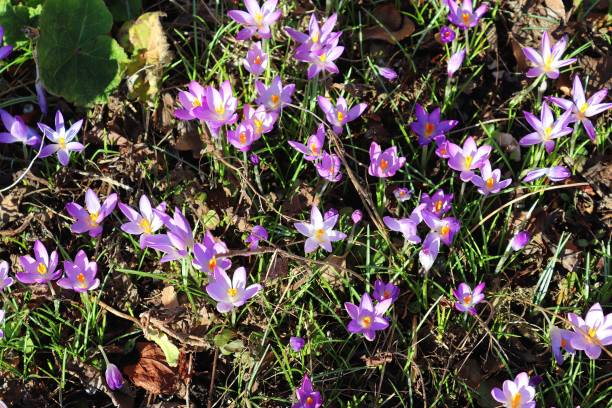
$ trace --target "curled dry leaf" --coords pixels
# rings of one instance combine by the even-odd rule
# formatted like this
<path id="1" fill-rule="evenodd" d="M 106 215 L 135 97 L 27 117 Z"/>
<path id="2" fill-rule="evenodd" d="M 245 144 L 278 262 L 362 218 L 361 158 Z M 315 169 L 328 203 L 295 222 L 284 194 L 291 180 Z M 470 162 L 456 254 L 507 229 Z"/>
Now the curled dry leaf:
<path id="1" fill-rule="evenodd" d="M 369 40 L 381 40 L 394 44 L 410 36 L 415 30 L 415 24 L 407 17 L 402 15 L 400 11 L 392 4 L 384 4 L 379 6 L 374 10 L 373 14 L 377 21 L 376 25 L 369 27 L 364 30 L 364 37 Z"/>
<path id="2" fill-rule="evenodd" d="M 150 393 L 155 394 L 171 395 L 180 391 L 186 378 L 186 359 L 183 353 L 180 354 L 178 368 L 170 368 L 166 362 L 164 353 L 161 348 L 154 343 L 150 342 L 140 342 L 135 345 L 140 357 L 134 365 L 125 366 L 124 372 L 133 383 Z"/>

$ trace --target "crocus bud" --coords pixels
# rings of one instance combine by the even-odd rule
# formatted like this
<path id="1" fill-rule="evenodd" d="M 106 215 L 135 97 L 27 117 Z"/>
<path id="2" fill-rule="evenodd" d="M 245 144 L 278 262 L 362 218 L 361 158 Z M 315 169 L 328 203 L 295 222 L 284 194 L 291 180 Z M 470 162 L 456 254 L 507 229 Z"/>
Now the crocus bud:
<path id="1" fill-rule="evenodd" d="M 393 80 L 397 79 L 398 75 L 393 69 L 386 67 L 378 67 L 377 66 L 379 75 L 390 81 L 395 81 Z"/>
<path id="2" fill-rule="evenodd" d="M 323 217 L 325 221 L 326 220 L 334 216 L 338 215 L 338 211 L 334 208 L 331 208 L 325 212 Z"/>
<path id="3" fill-rule="evenodd" d="M 259 156 L 253 153 L 249 156 L 249 160 L 250 160 L 252 164 L 257 165 L 258 165 L 260 161 Z"/>
<path id="4" fill-rule="evenodd" d="M 452 77 L 456 71 L 460 68 L 463 62 L 465 56 L 466 50 L 462 49 L 457 52 L 453 54 L 450 58 L 448 62 L 447 71 L 448 77 Z"/>
<path id="5" fill-rule="evenodd" d="M 294 352 L 298 352 L 302 350 L 305 344 L 305 340 L 303 338 L 299 337 L 290 337 L 290 339 L 289 343 Z"/>
<path id="6" fill-rule="evenodd" d="M 363 214 L 360 210 L 356 210 L 352 213 L 351 217 L 354 223 L 356 224 L 362 220 Z"/>
<path id="7" fill-rule="evenodd" d="M 106 381 L 108 386 L 111 390 L 115 390 L 119 389 L 123 387 L 124 381 L 121 373 L 119 369 L 115 364 L 109 363 L 107 366 L 105 374 Z"/>
<path id="8" fill-rule="evenodd" d="M 520 231 L 511 239 L 510 244 L 513 250 L 517 251 L 521 249 L 526 246 L 529 241 L 531 237 L 529 232 L 527 231 Z"/>

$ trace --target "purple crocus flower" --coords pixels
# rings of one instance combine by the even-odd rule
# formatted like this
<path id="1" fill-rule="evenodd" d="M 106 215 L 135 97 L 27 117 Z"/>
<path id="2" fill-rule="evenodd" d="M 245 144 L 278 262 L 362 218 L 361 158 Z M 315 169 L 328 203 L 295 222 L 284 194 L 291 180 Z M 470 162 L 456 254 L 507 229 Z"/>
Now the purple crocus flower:
<path id="1" fill-rule="evenodd" d="M 201 113 L 202 120 L 206 122 L 214 136 L 218 135 L 218 130 L 224 125 L 230 125 L 236 122 L 237 118 L 236 110 L 238 102 L 237 98 L 234 97 L 232 88 L 229 79 L 223 82 L 218 90 L 211 86 L 206 87 L 204 91 L 205 104 L 203 106 L 204 108 Z"/>
<path id="2" fill-rule="evenodd" d="M 247 124 L 248 123 L 252 125 L 255 137 L 256 136 L 258 140 L 263 134 L 269 133 L 273 129 L 274 125 L 278 118 L 278 113 L 273 111 L 268 113 L 265 106 L 261 105 L 254 109 L 248 104 L 243 107 L 243 123 Z"/>
<path id="3" fill-rule="evenodd" d="M 424 192 L 422 195 L 420 201 L 421 204 L 425 204 L 424 209 L 431 212 L 439 217 L 449 211 L 452 207 L 452 203 L 454 195 L 451 193 L 447 194 L 446 195 L 442 189 L 439 189 L 430 196 Z"/>
<path id="4" fill-rule="evenodd" d="M 33 248 L 35 259 L 28 255 L 19 257 L 19 260 L 24 272 L 20 272 L 16 273 L 16 277 L 19 282 L 26 284 L 31 284 L 36 283 L 43 284 L 59 278 L 62 272 L 60 268 L 56 270 L 59 262 L 57 251 L 54 251 L 49 255 L 46 248 L 38 239 L 34 244 Z"/>
<path id="5" fill-rule="evenodd" d="M 2 260 L 1 262 L 0 260 L 0 291 L 1 291 L 11 286 L 14 282 L 13 278 L 12 278 L 8 276 L 9 270 L 9 266 L 7 261 Z"/>
<path id="6" fill-rule="evenodd" d="M 306 254 L 315 251 L 319 246 L 328 252 L 332 252 L 332 247 L 331 242 L 340 241 L 346 238 L 346 234 L 333 229 L 338 220 L 338 214 L 325 219 L 323 217 L 317 206 L 312 206 L 310 223 L 305 222 L 295 223 L 293 224 L 299 233 L 307 237 L 304 248 Z"/>
<path id="7" fill-rule="evenodd" d="M 351 218 L 354 224 L 355 224 L 359 223 L 362 219 L 363 218 L 363 214 L 361 210 L 354 210 L 352 214 L 351 213 Z"/>
<path id="8" fill-rule="evenodd" d="M 305 340 L 303 338 L 299 337 L 295 337 L 291 336 L 289 341 L 290 347 L 291 347 L 293 351 L 298 352 L 302 350 L 305 344 Z"/>
<path id="9" fill-rule="evenodd" d="M 63 117 L 62 113 L 58 110 L 55 117 L 55 130 L 39 122 L 38 126 L 50 143 L 43 147 L 40 153 L 39 158 L 45 158 L 57 152 L 59 162 L 64 166 L 68 165 L 70 158 L 70 152 L 81 152 L 84 148 L 83 144 L 73 141 L 80 130 L 83 122 L 83 119 L 77 121 L 67 130 L 65 130 Z"/>
<path id="10" fill-rule="evenodd" d="M 258 225 L 254 226 L 250 234 L 245 241 L 248 245 L 249 250 L 254 251 L 259 247 L 259 240 L 265 240 L 267 241 L 269 237 L 268 232 L 263 226 Z"/>
<path id="11" fill-rule="evenodd" d="M 39 146 L 42 138 L 37 134 L 35 130 L 25 124 L 22 118 L 18 116 L 13 116 L 4 110 L 0 108 L 0 118 L 4 126 L 8 132 L 0 132 L 0 143 L 21 143 L 28 146 Z"/>
<path id="12" fill-rule="evenodd" d="M 548 100 L 558 106 L 564 109 L 572 112 L 570 122 L 580 121 L 584 127 L 587 134 L 592 141 L 595 141 L 596 135 L 595 127 L 589 118 L 612 108 L 612 103 L 601 103 L 607 96 L 608 89 L 602 89 L 595 93 L 587 100 L 584 91 L 582 83 L 578 75 L 576 75 L 573 80 L 572 95 L 572 101 L 566 99 L 554 97 L 549 97 Z"/>
<path id="13" fill-rule="evenodd" d="M 261 46 L 261 42 L 256 42 L 251 45 L 248 51 L 246 57 L 242 62 L 247 71 L 256 76 L 260 76 L 266 70 L 268 63 L 268 55 L 262 50 Z"/>
<path id="14" fill-rule="evenodd" d="M 263 287 L 259 284 L 253 284 L 247 287 L 246 285 L 247 279 L 245 267 L 239 267 L 234 272 L 232 281 L 224 270 L 221 270 L 212 277 L 209 283 L 206 287 L 206 291 L 217 303 L 217 310 L 221 313 L 226 313 L 237 307 L 244 305 L 250 299 L 258 293 Z"/>
<path id="15" fill-rule="evenodd" d="M 449 150 L 449 146 L 450 142 L 447 140 L 445 136 L 437 136 L 439 137 L 434 137 L 434 140 L 436 144 L 436 148 L 435 153 L 438 157 L 446 159 L 450 158 Z"/>
<path id="16" fill-rule="evenodd" d="M 57 285 L 65 289 L 69 289 L 79 293 L 83 293 L 97 288 L 101 281 L 96 277 L 97 271 L 97 263 L 94 261 L 89 261 L 86 253 L 81 249 L 77 254 L 74 262 L 64 261 L 64 266 L 65 276 L 57 281 Z"/>
<path id="17" fill-rule="evenodd" d="M 323 219 L 324 221 L 327 220 L 332 217 L 340 215 L 337 209 L 332 207 L 333 208 L 329 208 L 323 215 Z"/>
<path id="18" fill-rule="evenodd" d="M 323 178 L 331 182 L 337 182 L 342 179 L 341 166 L 341 160 L 337 155 L 328 153 L 324 151 L 319 162 L 314 165 L 319 175 Z"/>
<path id="19" fill-rule="evenodd" d="M 364 293 L 358 306 L 349 302 L 344 303 L 345 308 L 351 319 L 347 327 L 348 331 L 352 333 L 362 333 L 368 341 L 373 341 L 376 335 L 375 332 L 386 329 L 389 325 L 388 320 L 383 316 L 394 301 L 390 298 L 380 302 L 374 306 L 370 297 L 367 293 Z"/>
<path id="20" fill-rule="evenodd" d="M 387 67 L 381 67 L 377 66 L 376 68 L 377 70 L 379 75 L 390 81 L 394 81 L 398 76 L 397 72 L 391 68 Z"/>
<path id="21" fill-rule="evenodd" d="M 258 96 L 256 100 L 257 104 L 263 105 L 270 111 L 279 111 L 286 105 L 292 103 L 292 96 L 295 90 L 295 84 L 289 84 L 283 87 L 280 76 L 277 75 L 272 81 L 270 86 L 266 87 L 262 81 L 256 81 L 256 88 Z"/>
<path id="22" fill-rule="evenodd" d="M 321 27 L 319 24 L 313 12 L 309 21 L 308 34 L 300 32 L 287 26 L 285 30 L 289 36 L 301 45 L 295 50 L 295 58 L 300 61 L 307 62 L 310 55 L 319 51 L 328 46 L 337 44 L 341 33 L 332 31 L 337 21 L 337 13 L 333 13 Z"/>
<path id="23" fill-rule="evenodd" d="M 323 401 L 319 391 L 314 390 L 311 381 L 308 376 L 309 375 L 304 375 L 300 388 L 296 389 L 297 402 L 291 406 L 294 408 L 321 408 Z"/>
<path id="24" fill-rule="evenodd" d="M 501 180 L 501 170 L 499 169 L 492 170 L 490 162 L 487 160 L 480 169 L 480 176 L 474 175 L 471 180 L 474 185 L 478 187 L 478 192 L 486 196 L 492 193 L 496 193 L 505 188 L 513 181 L 510 179 Z"/>
<path id="25" fill-rule="evenodd" d="M 525 230 L 526 231 L 521 231 L 514 235 L 515 236 L 511 239 L 510 244 L 511 248 L 515 251 L 519 251 L 521 249 L 525 247 L 530 240 L 531 236 L 529 232 Z"/>
<path id="26" fill-rule="evenodd" d="M 432 267 L 438 255 L 440 246 L 440 238 L 435 234 L 430 233 L 426 237 L 424 241 L 421 249 L 419 252 L 419 262 L 426 272 Z"/>
<path id="27" fill-rule="evenodd" d="M 13 48 L 14 47 L 10 45 L 2 46 L 3 42 L 4 34 L 4 29 L 1 25 L 0 28 L 0 60 L 2 60 L 6 58 L 12 52 Z"/>
<path id="28" fill-rule="evenodd" d="M 238 23 L 245 27 L 239 31 L 236 37 L 237 40 L 247 40 L 255 35 L 259 38 L 263 39 L 267 39 L 271 38 L 271 33 L 270 26 L 274 24 L 281 16 L 281 10 L 276 10 L 277 0 L 267 0 L 260 6 L 256 0 L 244 0 L 245 7 L 247 8 L 247 12 L 240 10 L 230 10 L 227 15 Z"/>
<path id="29" fill-rule="evenodd" d="M 528 146 L 538 144 L 543 144 L 548 154 L 554 150 L 555 144 L 553 140 L 572 133 L 573 129 L 567 126 L 570 122 L 571 111 L 567 111 L 555 120 L 552 112 L 548 104 L 544 101 L 540 115 L 540 119 L 536 118 L 532 113 L 525 111 L 524 115 L 527 121 L 535 131 L 521 138 L 519 142 L 520 146 Z"/>
<path id="30" fill-rule="evenodd" d="M 600 355 L 603 347 L 612 344 L 612 313 L 604 316 L 600 303 L 595 303 L 588 311 L 585 319 L 573 313 L 568 313 L 567 317 L 570 322 L 575 333 L 570 342 L 571 346 L 576 350 L 583 350 L 590 359 L 597 359 Z"/>
<path id="31" fill-rule="evenodd" d="M 335 42 L 327 45 L 323 48 L 316 51 L 311 51 L 306 58 L 306 61 L 310 64 L 307 71 L 307 78 L 311 79 L 323 71 L 333 74 L 336 74 L 340 71 L 334 61 L 340 57 L 344 50 L 344 46 L 337 46 L 337 39 Z"/>
<path id="32" fill-rule="evenodd" d="M 135 210 L 126 204 L 122 203 L 118 203 L 118 206 L 123 215 L 128 218 L 129 222 L 122 224 L 121 229 L 128 234 L 140 236 L 140 246 L 142 250 L 146 246 L 144 241 L 146 237 L 151 235 L 158 230 L 164 225 L 162 218 L 153 210 L 149 199 L 146 195 L 142 195 L 139 201 L 139 212 Z M 162 202 L 156 207 L 156 211 L 164 213 L 166 209 L 166 203 Z"/>
<path id="33" fill-rule="evenodd" d="M 413 244 L 417 244 L 421 242 L 421 239 L 418 235 L 417 228 L 421 220 L 416 212 L 413 212 L 408 218 L 404 218 L 398 219 L 391 217 L 387 216 L 383 217 L 383 221 L 388 228 L 392 231 L 403 233 L 402 234 L 405 240 L 406 241 Z"/>
<path id="34" fill-rule="evenodd" d="M 403 157 L 398 156 L 397 150 L 396 146 L 389 147 L 384 152 L 376 142 L 372 142 L 369 150 L 370 160 L 371 161 L 368 170 L 368 174 L 372 176 L 383 178 L 393 177 L 396 173 L 405 163 L 406 159 Z"/>
<path id="35" fill-rule="evenodd" d="M 148 236 L 144 239 L 145 247 L 149 247 L 162 252 L 165 254 L 160 260 L 162 263 L 183 258 L 187 256 L 189 252 L 194 246 L 193 232 L 188 221 L 178 207 L 176 207 L 172 218 L 168 215 L 160 211 L 154 210 L 162 219 L 168 231 L 166 234 L 160 234 Z"/>
<path id="36" fill-rule="evenodd" d="M 216 277 L 218 273 L 223 272 L 231 267 L 232 263 L 230 259 L 222 255 L 229 251 L 226 245 L 222 240 L 217 241 L 210 231 L 206 231 L 203 242 L 194 245 L 194 255 L 193 264 L 195 268 L 208 274 L 209 276 Z"/>
<path id="37" fill-rule="evenodd" d="M 473 10 L 473 5 L 472 0 L 463 0 L 461 7 L 456 0 L 447 0 L 446 2 L 449 7 L 450 11 L 448 15 L 448 20 L 459 28 L 466 29 L 476 26 L 478 23 L 480 18 L 485 14 L 488 9 L 488 3 L 483 3 L 475 10 Z"/>
<path id="38" fill-rule="evenodd" d="M 492 389 L 491 393 L 492 397 L 504 407 L 515 408 L 536 408 L 536 402 L 534 401 L 535 393 L 535 388 L 530 384 L 528 374 L 524 372 L 520 372 L 513 381 L 509 380 L 504 381 L 502 389 L 496 387 Z"/>
<path id="39" fill-rule="evenodd" d="M 465 182 L 470 181 L 474 175 L 473 170 L 481 168 L 488 159 L 492 148 L 490 145 L 484 145 L 479 148 L 471 135 L 463 142 L 463 149 L 453 143 L 449 143 L 448 147 L 450 156 L 448 163 L 449 167 L 457 171 L 461 172 L 460 176 L 461 180 Z"/>
<path id="40" fill-rule="evenodd" d="M 428 145 L 435 137 L 442 136 L 458 124 L 458 120 L 440 120 L 440 108 L 435 108 L 429 115 L 427 112 L 423 107 L 423 106 L 417 103 L 415 107 L 416 120 L 410 124 L 410 127 L 414 133 L 418 135 L 418 142 L 420 146 Z"/>
<path id="41" fill-rule="evenodd" d="M 396 199 L 400 202 L 407 201 L 412 195 L 412 190 L 409 189 L 404 187 L 399 187 L 395 189 L 394 189 L 393 193 Z"/>
<path id="42" fill-rule="evenodd" d="M 564 350 L 571 354 L 575 354 L 575 349 L 571 346 L 571 341 L 575 335 L 575 333 L 571 331 L 558 328 L 556 326 L 552 326 L 550 332 L 551 348 L 556 361 L 559 366 L 563 364 L 564 359 L 562 354 L 562 350 Z"/>
<path id="43" fill-rule="evenodd" d="M 525 47 L 522 49 L 525 56 L 535 66 L 529 70 L 526 75 L 531 78 L 545 74 L 548 78 L 553 79 L 558 78 L 560 68 L 571 64 L 575 62 L 577 58 L 565 59 L 561 59 L 567 45 L 567 36 L 563 36 L 555 45 L 551 47 L 550 38 L 546 30 L 542 36 L 540 52 L 530 47 Z"/>
<path id="44" fill-rule="evenodd" d="M 251 123 L 242 121 L 235 130 L 229 130 L 227 134 L 228 142 L 241 151 L 246 152 L 250 150 L 253 143 L 261 137 L 257 136 Z"/>
<path id="45" fill-rule="evenodd" d="M 105 376 L 106 382 L 108 386 L 111 390 L 117 390 L 123 387 L 124 383 L 123 377 L 118 367 L 114 364 L 108 362 L 105 372 Z"/>
<path id="46" fill-rule="evenodd" d="M 205 94 L 205 89 L 202 85 L 195 81 L 191 81 L 188 86 L 188 91 L 179 91 L 178 98 L 182 108 L 174 110 L 174 116 L 179 119 L 188 121 L 196 119 L 203 120 L 204 116 L 204 112 L 208 109 L 206 105 Z"/>
<path id="47" fill-rule="evenodd" d="M 456 34 L 454 30 L 451 28 L 447 26 L 442 26 L 440 29 L 440 34 L 439 32 L 440 37 L 440 41 L 445 44 L 452 42 L 455 38 Z"/>
<path id="48" fill-rule="evenodd" d="M 367 103 L 361 103 L 353 107 L 349 110 L 346 100 L 342 97 L 338 98 L 335 107 L 330 100 L 322 96 L 318 96 L 317 101 L 319 106 L 326 116 L 327 121 L 331 124 L 333 129 L 336 134 L 341 134 L 343 130 L 343 126 L 349 122 L 354 120 L 360 116 L 364 112 L 367 107 Z"/>
<path id="49" fill-rule="evenodd" d="M 68 203 L 64 208 L 75 221 L 71 227 L 71 231 L 78 234 L 88 232 L 90 237 L 94 238 L 100 235 L 103 229 L 102 224 L 105 218 L 114 210 L 118 200 L 117 193 L 112 193 L 107 197 L 103 204 L 101 204 L 97 195 L 92 189 L 87 189 L 85 196 L 86 209 L 74 202 Z"/>
<path id="50" fill-rule="evenodd" d="M 398 287 L 392 283 L 386 283 L 381 280 L 376 280 L 374 286 L 374 290 L 372 296 L 377 302 L 382 302 L 390 298 L 393 304 L 397 299 L 399 297 L 400 291 Z"/>
<path id="51" fill-rule="evenodd" d="M 429 211 L 423 209 L 422 213 L 423 219 L 430 229 L 429 235 L 437 236 L 445 245 L 450 246 L 452 243 L 454 236 L 460 229 L 460 223 L 456 218 L 452 217 L 441 218 Z"/>
<path id="52" fill-rule="evenodd" d="M 457 289 L 452 291 L 457 301 L 454 306 L 458 311 L 471 314 L 472 316 L 476 315 L 476 305 L 484 300 L 485 297 L 483 291 L 486 283 L 481 282 L 473 290 L 465 283 L 460 283 Z"/>
<path id="53" fill-rule="evenodd" d="M 466 51 L 465 49 L 462 49 L 452 54 L 448 61 L 447 66 L 447 76 L 452 78 L 455 73 L 462 65 L 465 57 Z"/>
<path id="54" fill-rule="evenodd" d="M 571 172 L 566 167 L 562 166 L 554 166 L 547 168 L 538 168 L 530 170 L 522 180 L 524 182 L 530 182 L 545 176 L 547 176 L 551 181 L 556 182 L 562 181 L 571 176 Z"/>
<path id="55" fill-rule="evenodd" d="M 318 127 L 316 133 L 311 135 L 307 140 L 305 145 L 296 141 L 288 141 L 289 145 L 296 150 L 304 155 L 304 159 L 308 161 L 312 161 L 317 159 L 322 156 L 325 139 L 325 126 L 321 123 Z"/>

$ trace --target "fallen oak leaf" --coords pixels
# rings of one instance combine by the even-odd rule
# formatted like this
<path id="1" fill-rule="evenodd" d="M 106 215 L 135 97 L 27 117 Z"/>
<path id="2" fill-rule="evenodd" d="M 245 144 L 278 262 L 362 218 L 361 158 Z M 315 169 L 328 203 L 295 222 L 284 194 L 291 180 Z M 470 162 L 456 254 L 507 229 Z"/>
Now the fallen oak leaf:
<path id="1" fill-rule="evenodd" d="M 172 395 L 180 391 L 183 380 L 180 375 L 180 367 L 176 369 L 170 368 L 166 362 L 164 353 L 161 348 L 152 342 L 140 342 L 136 344 L 136 348 L 139 354 L 139 360 L 133 365 L 129 365 L 124 368 L 124 373 L 127 375 L 131 382 L 152 394 Z M 180 353 L 179 360 L 185 360 L 184 355 Z"/>

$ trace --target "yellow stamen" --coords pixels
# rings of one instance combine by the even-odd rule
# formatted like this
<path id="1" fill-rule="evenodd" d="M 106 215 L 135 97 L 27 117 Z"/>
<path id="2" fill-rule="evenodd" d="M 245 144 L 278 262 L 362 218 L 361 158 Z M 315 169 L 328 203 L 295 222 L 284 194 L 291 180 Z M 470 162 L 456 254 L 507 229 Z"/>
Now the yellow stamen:
<path id="1" fill-rule="evenodd" d="M 225 113 L 225 107 L 222 105 L 220 105 L 215 107 L 215 112 L 219 115 L 223 115 L 221 114 Z"/>
<path id="2" fill-rule="evenodd" d="M 58 140 L 58 143 L 60 147 L 60 149 L 65 150 L 66 148 L 66 142 L 64 137 L 60 137 Z"/>
<path id="3" fill-rule="evenodd" d="M 444 225 L 440 230 L 441 235 L 445 236 L 449 234 L 450 230 L 450 227 L 448 225 Z"/>
<path id="4" fill-rule="evenodd" d="M 466 12 L 462 13 L 462 19 L 465 25 L 466 24 L 468 23 L 470 18 L 470 14 Z"/>
<path id="5" fill-rule="evenodd" d="M 260 26 L 262 25 L 263 18 L 263 14 L 259 12 L 254 16 L 254 19 L 257 25 Z"/>
<path id="6" fill-rule="evenodd" d="M 152 233 L 152 229 L 150 223 L 147 219 L 143 218 L 139 223 L 139 225 L 143 230 L 145 234 L 150 234 Z"/>
<path id="7" fill-rule="evenodd" d="M 435 128 L 433 124 L 429 122 L 427 122 L 425 126 L 425 136 L 428 137 L 433 133 L 434 129 Z"/>
<path id="8" fill-rule="evenodd" d="M 229 288 L 227 291 L 227 293 L 228 297 L 233 298 L 237 296 L 238 290 L 234 288 Z"/>
<path id="9" fill-rule="evenodd" d="M 312 37 L 312 42 L 314 43 L 318 43 L 319 41 L 319 33 L 315 33 Z"/>
<path id="10" fill-rule="evenodd" d="M 472 298 L 472 296 L 471 295 L 467 295 L 465 296 L 464 296 L 463 300 L 464 304 L 468 305 L 471 304 Z"/>
<path id="11" fill-rule="evenodd" d="M 521 401 L 521 395 L 518 391 L 513 397 L 511 403 L 511 408 L 516 408 L 520 407 Z"/>
<path id="12" fill-rule="evenodd" d="M 84 275 L 82 274 L 84 273 L 79 273 L 76 278 L 80 285 L 82 286 L 86 286 L 86 280 Z"/>
<path id="13" fill-rule="evenodd" d="M 325 233 L 324 229 L 320 228 L 315 231 L 315 239 L 319 241 L 321 241 L 322 240 Z"/>
<path id="14" fill-rule="evenodd" d="M 254 64 L 261 65 L 262 61 L 261 57 L 258 55 L 257 55 L 254 61 L 256 63 Z"/>
<path id="15" fill-rule="evenodd" d="M 382 159 L 380 162 L 380 163 L 379 167 L 384 171 L 388 168 L 389 164 L 386 160 Z"/>
<path id="16" fill-rule="evenodd" d="M 254 119 L 253 122 L 255 124 L 256 132 L 260 132 L 261 131 L 263 126 L 263 122 L 262 121 L 258 119 Z"/>
<path id="17" fill-rule="evenodd" d="M 579 110 L 581 112 L 579 113 L 584 113 L 588 108 L 589 107 L 588 102 L 587 104 L 586 102 L 582 104 Z"/>
<path id="18" fill-rule="evenodd" d="M 210 270 L 214 270 L 216 268 L 217 264 L 217 262 L 216 257 L 213 256 L 209 261 L 208 265 L 209 269 Z"/>
<path id="19" fill-rule="evenodd" d="M 280 98 L 278 95 L 272 95 L 271 98 L 272 103 L 274 107 L 278 106 Z"/>
<path id="20" fill-rule="evenodd" d="M 196 98 L 192 102 L 192 107 L 194 108 L 203 106 L 202 105 L 202 104 L 200 100 Z"/>
<path id="21" fill-rule="evenodd" d="M 362 319 L 361 323 L 364 328 L 369 328 L 371 326 L 372 322 L 372 321 L 371 317 L 367 316 Z"/>
<path id="22" fill-rule="evenodd" d="M 494 185 L 494 179 L 490 177 L 486 181 L 486 185 L 488 189 L 492 189 Z"/>
<path id="23" fill-rule="evenodd" d="M 41 263 L 39 263 L 37 267 L 37 272 L 41 275 L 43 275 L 47 273 L 47 266 L 45 264 Z"/>
<path id="24" fill-rule="evenodd" d="M 98 216 L 99 218 L 99 214 L 98 212 L 94 212 L 89 214 L 89 220 L 90 226 L 92 226 L 94 227 L 98 225 L 97 220 Z"/>
<path id="25" fill-rule="evenodd" d="M 596 337 L 596 328 L 589 328 L 588 332 L 588 336 L 592 339 L 595 339 Z"/>
<path id="26" fill-rule="evenodd" d="M 321 54 L 319 58 L 320 62 L 326 62 L 326 59 L 327 57 L 325 53 Z"/>
<path id="27" fill-rule="evenodd" d="M 338 121 L 342 122 L 344 118 L 344 114 L 342 112 L 338 111 L 336 116 L 337 116 Z"/>
<path id="28" fill-rule="evenodd" d="M 544 131 L 543 139 L 546 141 L 549 141 L 551 138 L 552 131 L 552 127 L 548 126 L 550 127 L 545 128 Z"/>
<path id="29" fill-rule="evenodd" d="M 319 149 L 317 145 L 315 144 L 317 143 L 312 143 L 310 147 L 310 151 L 311 150 L 313 154 L 318 155 L 319 151 Z"/>
<path id="30" fill-rule="evenodd" d="M 440 212 L 442 208 L 443 204 L 442 200 L 438 200 L 435 205 L 435 208 L 436 212 Z"/>
<path id="31" fill-rule="evenodd" d="M 466 158 L 465 156 L 465 168 L 468 169 L 470 168 L 473 158 L 471 156 L 467 156 Z"/>

